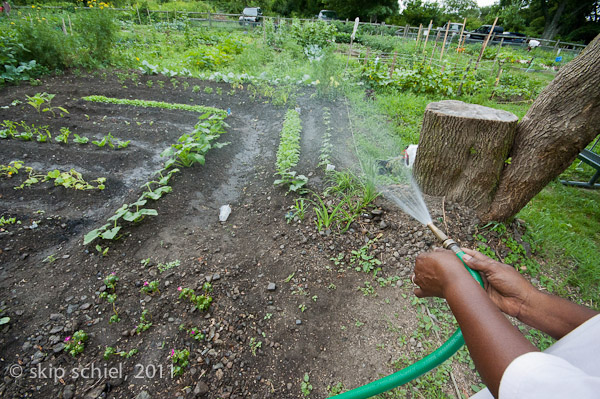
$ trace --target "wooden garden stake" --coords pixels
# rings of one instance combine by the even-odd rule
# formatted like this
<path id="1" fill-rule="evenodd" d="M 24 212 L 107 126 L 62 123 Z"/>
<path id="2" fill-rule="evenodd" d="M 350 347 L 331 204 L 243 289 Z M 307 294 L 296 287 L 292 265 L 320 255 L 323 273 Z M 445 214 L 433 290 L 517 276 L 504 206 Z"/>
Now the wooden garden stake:
<path id="1" fill-rule="evenodd" d="M 441 50 L 440 59 L 441 62 L 443 57 L 446 42 L 450 26 L 450 19 L 447 24 L 447 28 L 445 33 L 443 42 Z"/>
<path id="2" fill-rule="evenodd" d="M 140 25 L 142 25 L 141 17 L 140 16 L 139 9 L 136 5 L 136 8 L 138 19 Z"/>
<path id="3" fill-rule="evenodd" d="M 72 28 L 72 24 L 70 18 L 70 17 L 71 16 L 67 15 L 69 23 L 69 28 L 71 37 L 73 35 Z"/>
<path id="4" fill-rule="evenodd" d="M 62 29 L 64 34 L 67 35 L 68 35 L 65 22 L 64 18 L 61 18 L 62 22 Z"/>
<path id="5" fill-rule="evenodd" d="M 490 31 L 487 36 L 484 42 L 475 66 L 475 70 L 477 70 L 480 61 L 483 55 L 485 48 L 486 48 L 490 38 L 494 32 L 494 29 L 498 20 L 498 17 L 496 17 Z"/>
<path id="6" fill-rule="evenodd" d="M 464 18 L 463 24 L 461 30 L 458 42 L 457 51 L 458 52 L 460 48 L 462 48 L 461 44 L 463 40 L 463 36 L 464 30 L 466 23 L 466 18 Z"/>
<path id="7" fill-rule="evenodd" d="M 430 32 L 432 26 L 433 20 L 430 21 L 427 31 L 427 34 L 424 45 L 423 54 L 425 54 L 426 47 L 427 45 L 428 39 Z"/>
<path id="8" fill-rule="evenodd" d="M 367 47 L 364 63 L 364 65 L 366 65 L 369 57 L 369 52 L 370 48 L 368 47 Z"/>

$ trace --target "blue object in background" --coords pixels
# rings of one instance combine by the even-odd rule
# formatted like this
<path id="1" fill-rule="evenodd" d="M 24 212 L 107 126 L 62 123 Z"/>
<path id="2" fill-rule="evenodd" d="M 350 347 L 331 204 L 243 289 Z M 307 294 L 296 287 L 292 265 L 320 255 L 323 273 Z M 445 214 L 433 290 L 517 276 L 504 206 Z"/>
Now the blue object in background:
<path id="1" fill-rule="evenodd" d="M 555 62 L 561 62 L 562 60 L 562 56 L 558 56 L 555 58 Z"/>

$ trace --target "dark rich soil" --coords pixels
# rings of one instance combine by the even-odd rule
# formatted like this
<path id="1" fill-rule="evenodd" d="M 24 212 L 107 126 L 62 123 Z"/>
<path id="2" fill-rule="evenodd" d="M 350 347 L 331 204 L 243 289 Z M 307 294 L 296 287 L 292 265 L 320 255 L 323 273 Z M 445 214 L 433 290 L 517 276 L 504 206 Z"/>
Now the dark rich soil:
<path id="1" fill-rule="evenodd" d="M 251 98 L 243 87 L 180 78 L 176 89 L 168 78 L 139 76 L 139 84 L 110 77 L 65 75 L 47 79 L 41 86 L 4 87 L 0 92 L 0 118 L 49 126 L 54 136 L 63 126 L 80 135 L 98 139 L 108 133 L 132 143 L 119 151 L 89 145 L 27 142 L 16 140 L 0 140 L 0 165 L 20 159 L 37 171 L 77 169 L 87 181 L 106 176 L 106 189 L 80 192 L 43 183 L 19 190 L 12 189 L 23 181 L 25 172 L 11 178 L 0 178 L 0 216 L 17 218 L 22 224 L 6 225 L 0 232 L 0 298 L 4 314 L 12 319 L 0 332 L 0 351 L 3 379 L 0 386 L 2 397 L 213 398 L 300 398 L 303 374 L 309 373 L 313 397 L 327 397 L 326 387 L 341 382 L 348 390 L 395 371 L 391 364 L 405 354 L 423 350 L 420 342 L 405 345 L 399 342 L 400 333 L 409 336 L 418 328 L 409 277 L 417 254 L 432 249 L 434 236 L 382 198 L 344 234 L 317 231 L 311 211 L 303 221 L 286 222 L 285 216 L 295 197 L 273 185 L 276 154 L 285 108 L 272 106 L 266 98 Z M 208 152 L 205 165 L 187 168 L 170 180 L 174 191 L 151 205 L 160 214 L 128 227 L 122 240 L 97 242 L 110 250 L 101 258 L 93 245 L 83 246 L 83 234 L 102 225 L 121 204 L 136 200 L 143 185 L 161 165 L 160 153 L 197 122 L 198 113 L 91 103 L 80 98 L 91 94 L 231 108 L 227 132 L 220 140 L 231 144 Z M 331 108 L 334 146 L 333 161 L 339 167 L 351 164 L 348 148 L 352 148 L 347 111 L 343 102 L 325 103 L 309 99 L 311 93 L 299 93 L 297 101 L 304 126 L 299 172 L 309 176 L 311 189 L 323 188 L 323 169 L 317 166 L 323 131 L 322 107 Z M 465 242 L 473 235 L 475 223 L 472 213 L 458 206 L 429 199 L 430 211 L 455 240 Z M 382 262 L 379 277 L 401 277 L 398 281 L 381 287 L 371 275 L 335 265 L 329 258 L 358 249 L 370 241 L 370 252 Z M 208 312 L 197 311 L 187 300 L 179 300 L 177 287 L 190 287 L 199 293 L 205 281 L 212 282 L 214 300 Z M 27 104 L 25 96 L 40 92 L 57 94 L 51 104 L 68 109 L 68 115 L 39 114 Z M 113 272 L 118 276 L 116 304 L 122 321 L 109 325 L 113 307 L 98 296 L 104 289 L 103 278 Z M 82 354 L 75 358 L 63 351 L 65 337 L 82 328 L 90 337 Z M 170 350 L 189 349 L 189 366 L 181 377 L 171 377 Z M 458 390 L 468 395 L 477 379 L 462 363 L 453 363 Z M 115 356 L 106 361 L 102 356 L 107 345 L 126 352 L 137 347 L 139 353 L 128 359 Z M 139 335 L 134 332 L 144 308 L 151 314 L 152 327 Z M 150 296 L 139 292 L 144 281 L 160 281 L 160 292 Z M 203 331 L 206 339 L 196 341 L 178 327 L 182 324 Z M 225 224 L 218 221 L 219 206 L 230 203 L 233 212 Z M 162 273 L 157 264 L 180 260 L 180 265 Z M 375 293 L 366 297 L 358 288 L 370 281 Z M 96 368 L 92 379 L 82 373 Z M 13 100 L 23 101 L 20 105 L 9 106 Z M 435 348 L 439 339 L 429 336 Z"/>

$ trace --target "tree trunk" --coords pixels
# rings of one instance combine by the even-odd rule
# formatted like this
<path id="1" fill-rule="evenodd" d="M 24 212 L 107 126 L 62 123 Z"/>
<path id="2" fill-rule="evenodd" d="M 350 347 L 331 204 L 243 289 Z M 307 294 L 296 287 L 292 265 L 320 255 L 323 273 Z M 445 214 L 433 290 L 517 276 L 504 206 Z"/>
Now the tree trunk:
<path id="1" fill-rule="evenodd" d="M 414 176 L 424 193 L 439 196 L 445 196 L 450 200 L 466 204 L 476 209 L 488 210 L 499 180 L 501 171 L 514 139 L 518 119 L 513 113 L 453 100 L 447 100 L 428 104 L 425 111 L 414 168 Z"/>
<path id="2" fill-rule="evenodd" d="M 553 81 L 542 91 L 518 126 L 517 133 L 511 152 L 512 161 L 503 171 L 499 186 L 489 211 L 481 215 L 482 220 L 494 220 L 503 221 L 513 216 L 552 180 L 565 170 L 574 161 L 576 157 L 599 133 L 600 119 L 600 34 L 586 48 L 582 54 L 561 69 Z"/>
<path id="3" fill-rule="evenodd" d="M 564 0 L 559 3 L 558 7 L 553 16 L 551 20 L 546 12 L 545 17 L 545 26 L 544 31 L 542 35 L 542 39 L 546 39 L 551 40 L 559 33 L 560 27 L 560 20 L 564 11 L 566 4 L 566 0 Z"/>

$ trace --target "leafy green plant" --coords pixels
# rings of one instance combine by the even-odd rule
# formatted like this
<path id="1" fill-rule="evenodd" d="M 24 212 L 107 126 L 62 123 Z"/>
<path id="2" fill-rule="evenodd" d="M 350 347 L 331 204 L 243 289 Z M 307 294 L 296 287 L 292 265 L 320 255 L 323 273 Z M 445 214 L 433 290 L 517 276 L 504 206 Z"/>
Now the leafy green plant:
<path id="1" fill-rule="evenodd" d="M 187 288 L 178 287 L 179 295 L 179 299 L 187 299 L 195 305 L 198 310 L 203 311 L 208 310 L 213 300 L 213 298 L 207 294 L 210 290 L 210 286 L 205 284 L 203 288 L 206 294 L 196 295 L 193 289 Z"/>
<path id="2" fill-rule="evenodd" d="M 379 270 L 378 266 L 381 265 L 381 261 L 374 256 L 369 253 L 369 249 L 375 240 L 375 238 L 357 250 L 352 250 L 351 253 L 350 264 L 353 265 L 356 271 L 361 271 L 367 273 L 373 272 L 375 276 Z"/>
<path id="3" fill-rule="evenodd" d="M 64 350 L 72 356 L 75 357 L 81 353 L 82 353 L 85 347 L 85 343 L 89 338 L 87 332 L 86 334 L 83 330 L 79 330 L 72 335 L 74 336 L 67 336 L 64 341 L 65 345 Z"/>
<path id="4" fill-rule="evenodd" d="M 59 135 L 55 137 L 55 141 L 60 142 L 58 143 L 68 144 L 68 138 L 71 132 L 70 131 L 67 127 L 62 127 L 60 130 L 60 135 Z"/>
<path id="5" fill-rule="evenodd" d="M 192 327 L 188 328 L 183 324 L 182 323 L 179 327 L 180 332 L 181 331 L 185 331 L 189 336 L 195 340 L 199 341 L 204 340 L 205 336 L 198 327 Z"/>
<path id="6" fill-rule="evenodd" d="M 141 292 L 146 294 L 151 295 L 157 292 L 161 293 L 160 292 L 158 287 L 159 285 L 159 281 L 157 280 L 153 280 L 155 281 L 144 281 L 142 288 L 140 290 Z"/>
<path id="7" fill-rule="evenodd" d="M 86 144 L 89 142 L 89 138 L 81 136 L 77 135 L 79 134 L 74 133 L 74 137 L 73 141 L 79 144 L 84 145 L 82 144 Z"/>
<path id="8" fill-rule="evenodd" d="M 178 376 L 182 374 L 189 365 L 189 350 L 185 349 L 179 350 L 172 349 L 170 355 L 171 360 L 173 365 L 172 369 L 172 376 Z"/>
<path id="9" fill-rule="evenodd" d="M 153 323 L 149 320 L 149 313 L 147 309 L 144 309 L 141 314 L 139 323 L 136 327 L 136 333 L 139 334 L 147 330 L 151 327 Z"/>
<path id="10" fill-rule="evenodd" d="M 17 128 L 18 124 L 16 122 L 8 120 L 4 120 L 0 125 L 0 126 L 6 128 L 0 130 L 0 138 L 5 139 L 12 139 L 16 137 L 19 133 Z"/>
<path id="11" fill-rule="evenodd" d="M 69 113 L 65 108 L 61 107 L 55 107 L 51 105 L 51 101 L 55 96 L 55 94 L 49 94 L 45 92 L 43 93 L 37 93 L 33 96 L 26 95 L 27 99 L 27 104 L 31 105 L 38 113 L 45 112 L 51 112 L 54 117 L 57 111 L 60 111 L 62 116 L 62 113 Z"/>
<path id="12" fill-rule="evenodd" d="M 18 174 L 19 170 L 23 168 L 24 166 L 24 162 L 22 161 L 12 161 L 7 165 L 0 165 L 0 177 L 4 176 L 10 178 L 14 175 Z"/>
<path id="13" fill-rule="evenodd" d="M 313 388 L 312 384 L 310 382 L 310 378 L 308 373 L 305 373 L 302 380 L 301 385 L 301 390 L 302 394 L 306 397 L 310 396 L 311 392 L 312 392 Z"/>
<path id="14" fill-rule="evenodd" d="M 114 149 L 116 144 L 117 149 L 120 149 L 125 148 L 129 145 L 130 141 L 130 140 L 126 141 L 122 141 L 118 139 L 116 139 L 110 132 L 101 139 L 103 140 L 93 140 L 92 143 L 93 144 L 101 148 L 107 145 L 111 148 Z"/>
<path id="15" fill-rule="evenodd" d="M 95 245 L 97 246 L 95 247 L 98 252 L 100 256 L 104 257 L 107 256 L 109 249 L 108 245 L 107 247 L 103 249 L 103 247 L 99 245 Z"/>
<path id="16" fill-rule="evenodd" d="M 262 346 L 262 341 L 260 341 L 254 337 L 251 337 L 249 343 L 252 355 L 255 356 L 256 356 L 258 349 L 260 349 Z"/>

